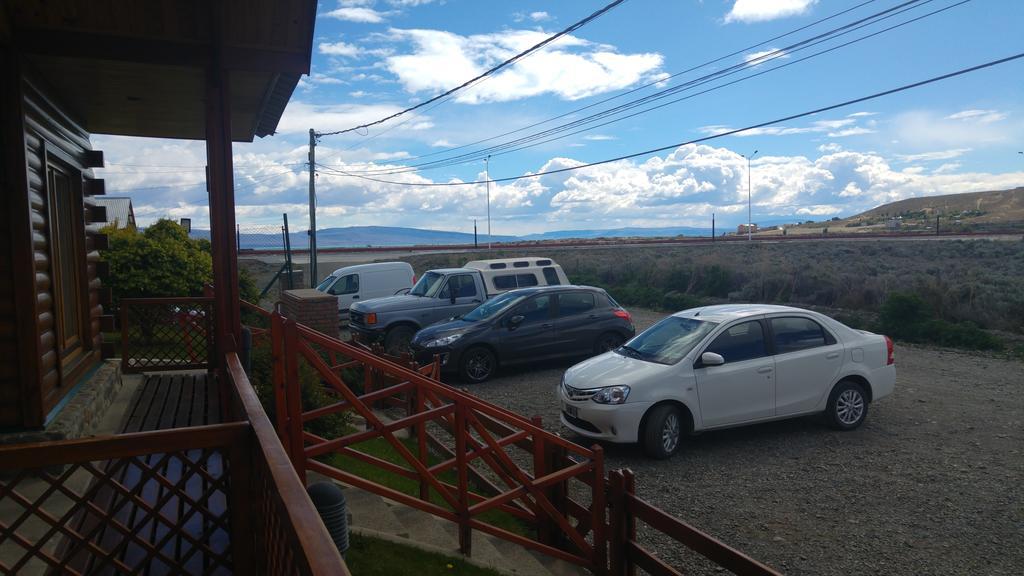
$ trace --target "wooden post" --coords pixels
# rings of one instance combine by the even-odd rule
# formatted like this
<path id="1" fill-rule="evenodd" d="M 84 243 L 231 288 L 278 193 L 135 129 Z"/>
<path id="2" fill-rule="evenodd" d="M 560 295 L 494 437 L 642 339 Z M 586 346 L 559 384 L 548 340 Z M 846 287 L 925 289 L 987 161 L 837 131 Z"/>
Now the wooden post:
<path id="1" fill-rule="evenodd" d="M 226 351 L 237 351 L 241 336 L 236 244 L 231 131 L 230 83 L 229 72 L 221 66 L 222 48 L 220 34 L 222 28 L 224 4 L 211 3 L 211 28 L 213 32 L 212 64 L 206 73 L 206 116 L 205 125 L 207 156 L 207 179 L 209 196 L 211 241 L 215 298 L 214 312 L 216 327 L 214 338 L 216 350 L 216 364 L 223 371 L 226 367 Z"/>
<path id="2" fill-rule="evenodd" d="M 591 522 L 593 534 L 593 551 L 592 564 L 594 573 L 600 575 L 607 574 L 607 558 L 606 509 L 604 466 L 603 448 L 596 444 L 591 448 L 594 453 L 591 511 Z"/>
<path id="3" fill-rule="evenodd" d="M 285 338 L 284 353 L 288 360 L 285 367 L 286 375 L 286 396 L 288 419 L 289 451 L 293 466 L 301 481 L 305 486 L 305 458 L 304 451 L 302 413 L 301 394 L 301 385 L 298 375 L 298 360 L 299 356 L 296 323 L 290 320 L 285 323 Z"/>
<path id="4" fill-rule="evenodd" d="M 455 430 L 456 452 L 456 464 L 458 475 L 458 490 L 459 544 L 461 553 L 470 556 L 472 549 L 472 533 L 469 525 L 468 498 L 468 463 L 466 457 L 466 437 L 468 433 L 468 428 L 466 420 L 466 407 L 464 403 L 457 402 L 455 412 L 456 421 Z"/>
<path id="5" fill-rule="evenodd" d="M 414 430 L 417 442 L 418 458 L 424 464 L 429 467 L 426 425 L 426 421 L 420 421 L 415 425 Z M 414 414 L 422 413 L 425 409 L 425 400 L 424 395 L 418 387 L 414 387 L 411 392 L 414 409 Z M 429 484 L 425 479 L 421 478 L 419 488 L 419 498 L 424 501 L 429 501 Z"/>
<path id="6" fill-rule="evenodd" d="M 608 474 L 609 484 L 608 502 L 609 508 L 609 550 L 610 554 L 609 571 L 610 576 L 624 576 L 626 571 L 626 563 L 625 559 L 627 542 L 625 528 L 625 517 L 624 478 L 621 470 L 615 470 Z"/>
<path id="7" fill-rule="evenodd" d="M 275 418 L 275 428 L 280 439 L 287 452 L 291 455 L 291 446 L 287 424 L 288 418 L 286 366 L 289 362 L 284 349 L 284 317 L 276 309 L 271 316 L 271 340 Z"/>
<path id="8" fill-rule="evenodd" d="M 626 544 L 636 540 L 636 522 L 632 512 L 630 497 L 635 496 L 635 475 L 631 469 L 625 469 L 623 472 L 624 483 L 623 498 L 624 523 L 623 530 Z M 635 576 L 636 572 L 636 567 L 627 551 L 625 555 L 625 576 Z"/>
<path id="9" fill-rule="evenodd" d="M 567 518 L 568 481 L 564 480 L 547 487 L 548 498 L 559 515 Z M 551 473 L 565 468 L 568 463 L 567 452 L 563 446 L 555 444 L 547 444 L 547 473 Z M 553 546 L 562 547 L 567 541 L 565 534 L 559 529 L 552 518 L 553 532 Z"/>
<path id="10" fill-rule="evenodd" d="M 536 479 L 546 475 L 548 471 L 546 455 L 546 446 L 542 435 L 532 434 L 533 448 L 533 465 L 534 471 L 533 478 Z M 548 518 L 546 513 L 539 505 L 537 509 L 536 528 L 538 541 L 544 544 L 554 545 L 556 528 L 553 527 L 552 519 Z M 542 420 L 540 416 L 533 416 L 531 419 L 532 424 L 538 428 L 542 428 Z"/>

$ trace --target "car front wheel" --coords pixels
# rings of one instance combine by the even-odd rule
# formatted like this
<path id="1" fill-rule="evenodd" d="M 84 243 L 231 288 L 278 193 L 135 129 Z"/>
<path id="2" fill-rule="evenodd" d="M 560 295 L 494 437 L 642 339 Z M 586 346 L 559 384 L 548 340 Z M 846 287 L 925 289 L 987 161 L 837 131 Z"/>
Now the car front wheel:
<path id="1" fill-rule="evenodd" d="M 684 419 L 679 409 L 670 405 L 662 405 L 654 408 L 648 416 L 643 433 L 643 447 L 646 454 L 657 459 L 665 459 L 670 457 L 678 450 L 684 431 Z"/>
<path id="2" fill-rule="evenodd" d="M 860 426 L 866 418 L 868 410 L 868 404 L 866 392 L 861 384 L 850 380 L 843 380 L 836 385 L 830 396 L 826 412 L 829 423 L 832 427 L 841 430 L 853 430 Z"/>
<path id="3" fill-rule="evenodd" d="M 399 356 L 404 353 L 410 351 L 410 343 L 416 331 L 410 326 L 401 325 L 391 328 L 386 334 L 384 340 L 384 347 L 387 354 L 394 356 Z"/>
<path id="4" fill-rule="evenodd" d="M 466 351 L 463 356 L 461 362 L 461 375 L 464 380 L 471 383 L 478 383 L 486 381 L 496 372 L 497 366 L 497 359 L 489 349 L 481 347 L 476 347 Z"/>

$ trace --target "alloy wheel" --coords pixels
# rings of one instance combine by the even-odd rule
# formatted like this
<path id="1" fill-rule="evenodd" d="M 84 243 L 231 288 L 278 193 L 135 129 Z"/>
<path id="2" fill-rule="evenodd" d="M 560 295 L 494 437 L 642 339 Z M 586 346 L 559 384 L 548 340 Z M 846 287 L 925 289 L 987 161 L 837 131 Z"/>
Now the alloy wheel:
<path id="1" fill-rule="evenodd" d="M 671 454 L 676 448 L 679 442 L 680 436 L 680 421 L 678 415 L 673 412 L 666 416 L 662 429 L 662 446 L 666 454 Z"/>
<path id="2" fill-rule="evenodd" d="M 864 413 L 864 398 L 857 390 L 851 389 L 847 389 L 841 393 L 836 402 L 836 418 L 844 425 L 852 425 L 858 422 Z"/>

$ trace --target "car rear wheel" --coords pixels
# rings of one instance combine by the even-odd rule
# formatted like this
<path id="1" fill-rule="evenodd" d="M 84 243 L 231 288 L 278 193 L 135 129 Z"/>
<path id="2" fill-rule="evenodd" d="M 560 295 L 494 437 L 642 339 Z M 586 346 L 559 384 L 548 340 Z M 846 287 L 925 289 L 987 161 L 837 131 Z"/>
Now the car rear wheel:
<path id="1" fill-rule="evenodd" d="M 399 356 L 404 353 L 410 351 L 410 343 L 415 333 L 415 328 L 405 325 L 400 325 L 389 329 L 384 338 L 384 347 L 387 354 L 394 356 Z"/>
<path id="2" fill-rule="evenodd" d="M 608 332 L 600 335 L 595 343 L 594 350 L 595 354 L 600 354 L 618 348 L 625 341 L 620 334 L 613 332 Z"/>
<path id="3" fill-rule="evenodd" d="M 869 404 L 864 388 L 861 384 L 851 380 L 843 380 L 836 385 L 830 395 L 826 411 L 826 415 L 830 425 L 834 428 L 845 431 L 858 428 L 866 418 Z"/>
<path id="4" fill-rule="evenodd" d="M 464 353 L 461 360 L 460 371 L 462 378 L 466 381 L 472 383 L 478 383 L 486 381 L 496 372 L 497 366 L 497 359 L 489 349 L 481 347 L 476 347 L 468 350 Z"/>
<path id="5" fill-rule="evenodd" d="M 678 450 L 684 431 L 684 418 L 679 409 L 671 405 L 661 405 L 655 407 L 647 417 L 643 433 L 643 447 L 646 455 L 659 459 L 665 459 L 670 457 Z"/>

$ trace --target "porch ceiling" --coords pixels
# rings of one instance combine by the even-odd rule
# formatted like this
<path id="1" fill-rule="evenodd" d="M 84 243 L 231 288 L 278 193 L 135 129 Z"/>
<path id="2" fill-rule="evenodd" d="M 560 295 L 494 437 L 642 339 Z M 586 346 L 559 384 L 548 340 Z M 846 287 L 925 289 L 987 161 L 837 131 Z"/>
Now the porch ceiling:
<path id="1" fill-rule="evenodd" d="M 64 102 L 89 132 L 137 136 L 204 139 L 206 70 L 217 67 L 231 71 L 229 88 L 233 141 L 245 141 L 273 133 L 300 76 L 309 71 L 316 0 L 147 0 L 25 0 L 8 4 L 7 15 L 16 45 L 49 84 L 59 91 Z"/>

